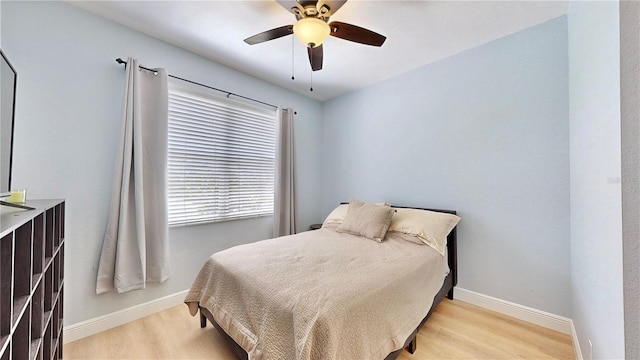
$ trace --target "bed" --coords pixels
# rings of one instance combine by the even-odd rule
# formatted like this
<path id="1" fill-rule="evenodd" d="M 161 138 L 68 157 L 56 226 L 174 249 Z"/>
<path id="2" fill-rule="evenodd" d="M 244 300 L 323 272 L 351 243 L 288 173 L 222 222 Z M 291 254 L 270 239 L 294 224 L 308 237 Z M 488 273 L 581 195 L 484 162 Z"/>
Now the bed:
<path id="1" fill-rule="evenodd" d="M 204 264 L 185 300 L 192 315 L 200 315 L 201 328 L 209 320 L 222 335 L 240 359 L 394 359 L 406 348 L 412 354 L 416 348 L 416 334 L 443 298 L 453 299 L 453 289 L 457 282 L 457 243 L 455 226 L 459 219 L 455 211 L 394 207 L 394 218 L 400 218 L 397 212 L 413 211 L 448 216 L 446 224 L 439 229 L 444 235 L 440 246 L 424 246 L 426 236 L 418 238 L 404 228 L 394 228 L 391 221 L 379 242 L 354 233 L 339 231 L 344 225 L 338 221 L 331 222 L 331 215 L 337 212 L 346 225 L 352 212 L 351 204 L 334 209 L 320 229 L 238 246 L 213 254 Z"/>

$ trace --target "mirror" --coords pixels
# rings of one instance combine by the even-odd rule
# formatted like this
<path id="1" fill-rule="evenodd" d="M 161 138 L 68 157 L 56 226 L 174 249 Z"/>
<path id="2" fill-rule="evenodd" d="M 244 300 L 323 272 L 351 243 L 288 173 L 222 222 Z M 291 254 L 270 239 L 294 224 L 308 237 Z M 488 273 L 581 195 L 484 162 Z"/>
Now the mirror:
<path id="1" fill-rule="evenodd" d="M 15 104 L 15 95 L 17 79 L 17 75 L 15 70 L 9 62 L 4 53 L 0 50 L 1 59 L 0 70 L 0 197 L 10 196 L 11 186 L 12 152 L 13 132 Z"/>

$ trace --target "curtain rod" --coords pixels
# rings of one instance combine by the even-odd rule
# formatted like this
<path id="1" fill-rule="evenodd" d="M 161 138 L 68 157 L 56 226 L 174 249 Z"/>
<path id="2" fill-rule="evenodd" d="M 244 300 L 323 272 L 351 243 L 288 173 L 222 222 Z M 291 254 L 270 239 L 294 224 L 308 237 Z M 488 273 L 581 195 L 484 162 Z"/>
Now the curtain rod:
<path id="1" fill-rule="evenodd" d="M 179 80 L 197 85 L 214 90 L 221 92 L 226 93 L 228 98 L 231 95 L 251 101 L 272 107 L 276 109 L 279 107 L 265 102 L 264 102 L 244 96 L 227 91 L 216 88 L 203 84 L 176 76 L 168 74 L 169 77 L 174 78 Z M 158 70 L 149 68 L 139 65 L 139 68 L 154 72 Z M 128 63 L 120 58 L 117 58 L 115 61 L 120 64 L 126 64 Z"/>

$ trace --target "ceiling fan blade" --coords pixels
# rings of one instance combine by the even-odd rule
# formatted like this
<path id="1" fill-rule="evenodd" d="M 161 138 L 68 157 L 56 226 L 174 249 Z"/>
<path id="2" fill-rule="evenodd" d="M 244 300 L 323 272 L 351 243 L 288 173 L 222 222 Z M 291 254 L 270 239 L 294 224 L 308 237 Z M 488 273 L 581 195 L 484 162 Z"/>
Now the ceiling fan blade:
<path id="1" fill-rule="evenodd" d="M 311 47 L 307 47 L 309 59 L 312 70 L 315 71 L 321 70 L 323 65 L 323 49 L 322 45 L 313 48 Z"/>
<path id="2" fill-rule="evenodd" d="M 382 46 L 386 39 L 386 37 L 382 35 L 366 29 L 353 25 L 336 21 L 329 24 L 331 31 L 330 35 L 335 37 L 367 45 L 376 46 Z"/>
<path id="3" fill-rule="evenodd" d="M 279 38 L 288 35 L 293 34 L 293 25 L 287 25 L 273 29 L 257 34 L 246 39 L 244 41 L 248 44 L 252 45 Z"/>

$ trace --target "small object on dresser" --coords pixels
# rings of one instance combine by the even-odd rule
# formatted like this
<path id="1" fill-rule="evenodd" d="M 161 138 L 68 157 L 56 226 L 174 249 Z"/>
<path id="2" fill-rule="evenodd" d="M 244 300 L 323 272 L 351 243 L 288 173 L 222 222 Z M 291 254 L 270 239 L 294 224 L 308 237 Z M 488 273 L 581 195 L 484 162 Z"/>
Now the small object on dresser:
<path id="1" fill-rule="evenodd" d="M 10 203 L 23 204 L 26 202 L 26 189 L 21 189 L 17 190 L 13 190 L 11 191 L 11 195 L 5 200 Z"/>
<path id="2" fill-rule="evenodd" d="M 321 228 L 322 226 L 322 224 L 311 224 L 309 228 L 309 230 L 317 230 Z"/>

